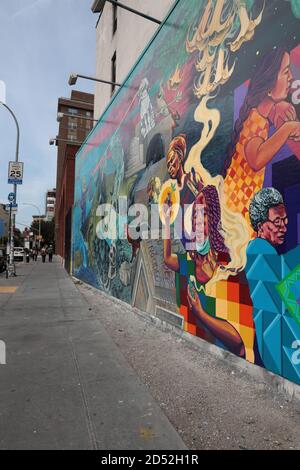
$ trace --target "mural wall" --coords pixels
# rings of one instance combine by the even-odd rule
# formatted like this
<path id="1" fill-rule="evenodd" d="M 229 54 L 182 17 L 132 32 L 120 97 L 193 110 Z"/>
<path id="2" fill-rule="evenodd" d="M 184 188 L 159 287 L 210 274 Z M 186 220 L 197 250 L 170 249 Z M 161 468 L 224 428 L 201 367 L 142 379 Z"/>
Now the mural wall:
<path id="1" fill-rule="evenodd" d="M 153 40 L 115 97 L 77 156 L 73 229 L 73 269 L 76 277 L 112 295 L 204 339 L 300 384 L 300 49 L 300 3 L 296 0 L 179 0 Z M 141 225 L 131 209 L 142 203 L 149 211 Z M 149 234 L 152 219 L 150 208 L 157 210 L 159 225 Z M 129 223 L 136 228 L 135 237 L 128 228 Z M 202 227 L 202 238 L 197 236 L 199 223 Z M 126 205 L 130 208 L 128 219 Z"/>

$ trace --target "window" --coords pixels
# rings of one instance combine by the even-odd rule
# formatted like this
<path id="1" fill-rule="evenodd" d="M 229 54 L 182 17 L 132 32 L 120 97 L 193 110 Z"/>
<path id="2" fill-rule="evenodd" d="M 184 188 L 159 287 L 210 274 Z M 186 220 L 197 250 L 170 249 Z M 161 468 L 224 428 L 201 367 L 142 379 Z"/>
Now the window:
<path id="1" fill-rule="evenodd" d="M 90 130 L 92 127 L 92 121 L 91 123 L 92 117 L 92 112 L 90 111 L 86 111 L 86 118 L 90 118 L 91 119 L 87 119 L 83 120 L 85 121 L 85 129 L 86 129 Z"/>
<path id="2" fill-rule="evenodd" d="M 77 115 L 78 114 L 78 110 L 74 108 L 68 108 L 68 113 L 73 115 Z"/>
<path id="3" fill-rule="evenodd" d="M 117 29 L 117 7 L 118 9 L 117 5 L 113 4 L 113 35 L 114 35 Z"/>
<path id="4" fill-rule="evenodd" d="M 67 140 L 72 141 L 76 141 L 77 139 L 77 132 L 72 130 L 69 130 Z"/>
<path id="5" fill-rule="evenodd" d="M 69 118 L 68 124 L 68 128 L 73 130 L 77 129 L 77 121 L 71 121 Z"/>
<path id="6" fill-rule="evenodd" d="M 116 50 L 112 58 L 111 63 L 111 80 L 114 84 L 116 81 Z M 115 89 L 115 85 L 112 85 L 111 92 L 111 96 L 114 93 Z"/>

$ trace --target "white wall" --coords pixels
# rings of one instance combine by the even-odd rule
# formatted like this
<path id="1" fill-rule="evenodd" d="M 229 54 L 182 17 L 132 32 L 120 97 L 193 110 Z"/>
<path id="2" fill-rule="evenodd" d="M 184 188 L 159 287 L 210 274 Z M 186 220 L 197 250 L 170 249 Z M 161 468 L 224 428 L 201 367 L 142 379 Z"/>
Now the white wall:
<path id="1" fill-rule="evenodd" d="M 106 3 L 97 27 L 96 64 L 96 76 L 103 79 L 111 80 L 111 60 L 115 50 L 117 55 L 116 70 L 116 81 L 122 83 L 130 70 L 154 34 L 158 30 L 159 25 L 120 8 L 117 9 L 118 21 L 118 26 L 115 35 L 113 35 L 113 5 L 107 2 Z M 175 0 L 126 0 L 126 5 L 158 19 L 163 20 L 173 4 Z M 95 88 L 95 109 L 94 113 L 96 119 L 100 117 L 109 102 L 111 98 L 111 86 L 98 83 Z"/>

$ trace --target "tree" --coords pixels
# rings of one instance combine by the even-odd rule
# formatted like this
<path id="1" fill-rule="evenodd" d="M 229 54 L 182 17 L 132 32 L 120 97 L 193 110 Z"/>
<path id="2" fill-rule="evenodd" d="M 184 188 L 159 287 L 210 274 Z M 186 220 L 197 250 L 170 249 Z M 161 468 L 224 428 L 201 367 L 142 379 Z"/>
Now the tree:
<path id="1" fill-rule="evenodd" d="M 14 227 L 14 234 L 13 232 L 14 240 L 14 246 L 16 246 L 21 247 L 19 246 L 24 246 L 24 242 L 23 237 L 21 232 L 18 228 Z"/>
<path id="2" fill-rule="evenodd" d="M 55 222 L 53 218 L 51 221 L 46 221 L 42 220 L 41 223 L 41 235 L 43 239 L 42 241 L 42 245 L 47 245 L 54 244 L 55 230 Z M 39 222 L 40 221 L 36 220 L 31 224 L 30 230 L 36 235 L 38 235 L 39 231 Z"/>
<path id="3" fill-rule="evenodd" d="M 8 237 L 0 237 L 0 246 L 2 247 L 6 247 L 8 239 Z"/>

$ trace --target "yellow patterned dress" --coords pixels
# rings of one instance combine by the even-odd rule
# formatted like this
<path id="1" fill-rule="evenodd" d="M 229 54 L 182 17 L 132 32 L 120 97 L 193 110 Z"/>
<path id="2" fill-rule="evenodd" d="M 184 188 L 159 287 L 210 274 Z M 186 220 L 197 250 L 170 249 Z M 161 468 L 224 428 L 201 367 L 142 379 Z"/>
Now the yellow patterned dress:
<path id="1" fill-rule="evenodd" d="M 265 168 L 256 172 L 250 167 L 245 156 L 245 148 L 247 143 L 254 137 L 260 137 L 264 140 L 267 140 L 269 132 L 269 121 L 260 114 L 255 107 L 253 108 L 244 123 L 231 164 L 226 174 L 224 185 L 224 190 L 227 201 L 227 205 L 232 211 L 241 213 L 249 223 L 249 205 L 255 193 L 262 189 L 265 175 Z"/>

